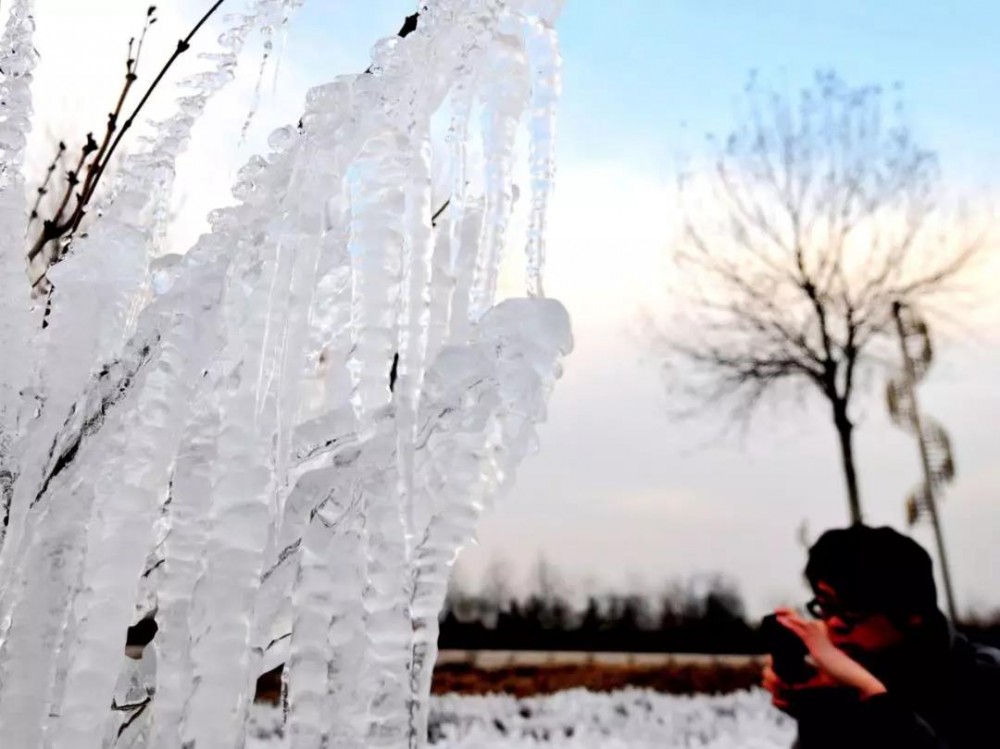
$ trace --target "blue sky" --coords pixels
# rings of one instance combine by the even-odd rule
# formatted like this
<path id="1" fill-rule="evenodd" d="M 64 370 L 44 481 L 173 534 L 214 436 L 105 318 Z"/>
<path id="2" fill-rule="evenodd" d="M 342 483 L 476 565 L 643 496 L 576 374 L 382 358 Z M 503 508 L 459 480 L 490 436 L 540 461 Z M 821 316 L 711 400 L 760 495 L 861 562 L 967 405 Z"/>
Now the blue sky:
<path id="1" fill-rule="evenodd" d="M 1000 5 L 982 0 L 936 4 L 885 0 L 878 2 L 808 2 L 798 0 L 567 0 L 559 24 L 565 63 L 560 155 L 563 161 L 614 159 L 647 169 L 663 165 L 675 151 L 683 122 L 694 135 L 728 126 L 739 94 L 751 68 L 794 89 L 819 68 L 833 68 L 851 83 L 905 84 L 907 108 L 919 133 L 944 156 L 946 166 L 958 173 L 982 177 L 988 172 L 984 162 L 1000 160 L 1000 147 L 992 125 L 1000 119 L 1000 67 L 997 63 L 995 31 L 1000 25 Z M 301 40 L 296 58 L 303 67 L 334 69 L 330 61 L 364 60 L 371 40 L 395 30 L 414 4 L 408 0 L 369 0 L 357 3 L 308 1 L 295 22 L 292 39 Z"/>
<path id="2" fill-rule="evenodd" d="M 688 123 L 692 144 L 705 131 L 725 128 L 730 123 L 738 95 L 751 69 L 794 90 L 818 68 L 834 68 L 848 81 L 859 84 L 903 82 L 913 125 L 929 144 L 941 150 L 947 169 L 979 179 L 985 175 L 984 158 L 995 166 L 1000 154 L 994 123 L 1000 121 L 1000 100 L 991 93 L 1000 90 L 1000 76 L 994 32 L 1000 22 L 1000 6 L 990 2 L 929 3 L 895 2 L 804 2 L 800 0 L 661 0 L 602 2 L 595 0 L 568 0 L 559 26 L 566 61 L 562 159 L 619 159 L 644 168 L 669 159 L 679 138 L 681 123 Z"/>

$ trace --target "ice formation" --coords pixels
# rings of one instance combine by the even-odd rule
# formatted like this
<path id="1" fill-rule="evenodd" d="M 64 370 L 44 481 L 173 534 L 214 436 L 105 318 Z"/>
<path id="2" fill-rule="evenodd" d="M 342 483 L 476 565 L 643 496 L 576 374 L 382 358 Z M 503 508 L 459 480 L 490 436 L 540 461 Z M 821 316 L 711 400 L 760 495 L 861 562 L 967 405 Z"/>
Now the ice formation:
<path id="1" fill-rule="evenodd" d="M 369 72 L 342 76 L 310 92 L 301 122 L 272 133 L 269 154 L 246 163 L 233 190 L 237 205 L 210 214 L 210 229 L 183 256 L 161 254 L 175 161 L 209 98 L 232 79 L 247 34 L 272 25 L 301 0 L 252 0 L 219 40 L 224 51 L 206 56 L 208 69 L 185 83 L 191 90 L 123 165 L 95 224 L 49 276 L 55 289 L 47 327 L 30 295 L 21 246 L 26 215 L 21 161 L 31 113 L 33 1 L 15 0 L 0 45 L 0 247 L 0 733 L 5 747 L 71 749 L 124 746 L 163 749 L 220 749 L 243 746 L 256 677 L 284 662 L 284 733 L 288 747 L 414 747 L 425 742 L 430 672 L 436 656 L 437 618 L 453 558 L 528 451 L 572 337 L 565 308 L 541 295 L 545 216 L 553 173 L 553 126 L 560 67 L 554 24 L 560 0 L 439 0 L 421 3 L 415 32 L 377 43 Z M 510 243 L 516 134 L 524 122 L 529 134 L 530 209 L 525 297 L 495 302 L 499 262 Z M 139 661 L 124 655 L 127 628 L 152 617 L 159 629 Z M 447 210 L 439 213 L 430 193 L 432 166 L 451 174 Z M 450 118 L 443 167 L 433 164 L 436 120 Z"/>

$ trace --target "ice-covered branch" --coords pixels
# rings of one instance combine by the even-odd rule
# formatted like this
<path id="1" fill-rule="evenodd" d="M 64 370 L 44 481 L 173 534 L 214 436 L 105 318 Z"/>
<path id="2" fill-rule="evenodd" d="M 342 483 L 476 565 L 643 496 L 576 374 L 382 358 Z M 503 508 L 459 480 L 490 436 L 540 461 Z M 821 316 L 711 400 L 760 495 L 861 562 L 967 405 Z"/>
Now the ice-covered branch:
<path id="1" fill-rule="evenodd" d="M 554 97 L 558 90 L 558 52 L 552 22 L 559 2 L 443 0 L 428 5 L 373 49 L 371 67 L 309 91 L 300 124 L 272 132 L 269 153 L 249 159 L 232 190 L 236 204 L 209 214 L 210 229 L 183 255 L 162 256 L 175 164 L 208 100 L 232 80 L 248 33 L 288 16 L 299 0 L 248 0 L 248 12 L 224 18 L 223 51 L 204 56 L 207 68 L 181 84 L 192 90 L 117 171 L 91 227 L 47 277 L 60 291 L 42 327 L 19 263 L 4 255 L 0 344 L 24 359 L 0 364 L 0 490 L 5 533 L 0 551 L 0 732 L 11 745 L 55 749 L 241 747 L 257 678 L 284 663 L 285 734 L 290 747 L 420 747 L 425 741 L 430 672 L 436 655 L 436 621 L 453 558 L 534 445 L 534 429 L 572 341 L 565 309 L 540 295 L 546 213 L 551 186 Z M 102 142 L 88 141 L 59 224 L 94 196 L 105 165 L 148 95 L 119 126 L 114 116 Z M 515 134 L 527 117 L 533 123 L 528 160 L 532 176 L 529 236 L 513 236 Z M 31 2 L 16 2 L 3 44 L 3 71 L 30 75 Z M 6 74 L 0 86 L 21 115 L 2 121 L 6 162 L 18 168 L 29 103 L 26 82 Z M 509 245 L 520 239 L 528 249 L 526 298 L 496 302 L 497 269 Z M 24 233 L 23 182 L 18 174 L 0 173 L 0 230 L 20 240 Z M 436 116 L 451 115 L 447 149 L 437 149 Z M 167 70 L 220 1 L 178 46 Z M 449 193 L 436 195 L 433 174 L 445 174 Z"/>

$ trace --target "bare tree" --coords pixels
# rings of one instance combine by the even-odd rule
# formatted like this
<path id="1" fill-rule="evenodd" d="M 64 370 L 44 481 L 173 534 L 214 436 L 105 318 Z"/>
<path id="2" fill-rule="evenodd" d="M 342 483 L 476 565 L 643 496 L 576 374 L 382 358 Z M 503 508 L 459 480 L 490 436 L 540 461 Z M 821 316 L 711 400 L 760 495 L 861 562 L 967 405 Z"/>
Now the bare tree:
<path id="1" fill-rule="evenodd" d="M 889 106 L 880 87 L 850 88 L 833 73 L 820 73 L 810 87 L 791 97 L 760 87 L 752 77 L 747 87 L 745 119 L 723 141 L 709 136 L 711 162 L 702 170 L 686 170 L 679 181 L 684 230 L 674 258 L 684 285 L 677 301 L 685 324 L 655 330 L 654 342 L 672 376 L 698 405 L 726 403 L 737 420 L 746 423 L 760 404 L 810 392 L 820 394 L 828 405 L 838 438 L 852 522 L 862 521 L 853 437 L 858 386 L 881 362 L 883 348 L 894 333 L 893 304 L 919 304 L 930 315 L 936 300 L 954 301 L 963 272 L 983 242 L 971 237 L 961 213 L 944 211 L 936 155 L 916 145 L 897 105 Z"/>

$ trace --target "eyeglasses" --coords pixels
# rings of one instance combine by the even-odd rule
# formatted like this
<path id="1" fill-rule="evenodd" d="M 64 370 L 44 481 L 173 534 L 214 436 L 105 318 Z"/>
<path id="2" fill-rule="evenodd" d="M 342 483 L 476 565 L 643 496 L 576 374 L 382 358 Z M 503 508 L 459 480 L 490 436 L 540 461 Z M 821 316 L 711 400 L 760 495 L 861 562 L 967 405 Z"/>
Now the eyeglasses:
<path id="1" fill-rule="evenodd" d="M 870 614 L 849 609 L 827 601 L 820 601 L 817 597 L 806 603 L 806 608 L 813 617 L 824 621 L 835 617 L 848 628 L 852 628 L 867 619 Z"/>

